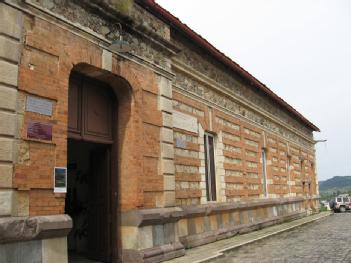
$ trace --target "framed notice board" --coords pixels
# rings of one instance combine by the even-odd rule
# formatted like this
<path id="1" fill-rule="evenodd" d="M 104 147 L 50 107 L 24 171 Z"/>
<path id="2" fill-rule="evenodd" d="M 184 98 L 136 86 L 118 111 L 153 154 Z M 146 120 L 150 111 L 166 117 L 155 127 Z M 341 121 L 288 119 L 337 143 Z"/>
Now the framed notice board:
<path id="1" fill-rule="evenodd" d="M 54 192 L 57 193 L 66 193 L 67 191 L 67 168 L 65 167 L 55 167 L 54 170 Z"/>

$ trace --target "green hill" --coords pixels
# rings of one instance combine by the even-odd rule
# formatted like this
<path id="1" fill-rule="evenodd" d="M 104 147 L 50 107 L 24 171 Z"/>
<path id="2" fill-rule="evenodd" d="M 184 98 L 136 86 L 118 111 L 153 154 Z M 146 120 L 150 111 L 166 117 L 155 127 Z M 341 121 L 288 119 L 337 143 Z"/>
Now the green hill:
<path id="1" fill-rule="evenodd" d="M 351 194 L 351 176 L 336 176 L 332 178 L 324 181 L 319 181 L 319 189 L 320 195 L 322 200 L 328 200 L 337 195 L 345 193 Z"/>
<path id="2" fill-rule="evenodd" d="M 335 189 L 347 188 L 351 188 L 351 176 L 336 176 L 332 178 L 324 181 L 320 181 L 319 184 L 319 190 L 322 191 L 329 191 Z"/>

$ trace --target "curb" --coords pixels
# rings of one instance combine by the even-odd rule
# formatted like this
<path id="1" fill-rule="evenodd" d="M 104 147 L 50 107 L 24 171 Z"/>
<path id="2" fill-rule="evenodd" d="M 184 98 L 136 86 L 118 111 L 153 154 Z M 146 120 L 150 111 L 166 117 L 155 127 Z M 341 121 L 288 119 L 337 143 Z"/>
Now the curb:
<path id="1" fill-rule="evenodd" d="M 281 229 L 272 233 L 267 234 L 257 238 L 234 245 L 218 251 L 215 255 L 199 260 L 194 261 L 191 263 L 201 263 L 208 262 L 221 256 L 226 252 L 243 246 L 249 244 L 253 243 L 260 240 L 285 232 L 295 228 L 301 226 L 320 220 L 327 217 L 328 216 L 332 215 L 332 213 L 325 213 L 325 214 L 319 217 L 310 220 L 305 222 L 300 223 L 296 225 Z"/>

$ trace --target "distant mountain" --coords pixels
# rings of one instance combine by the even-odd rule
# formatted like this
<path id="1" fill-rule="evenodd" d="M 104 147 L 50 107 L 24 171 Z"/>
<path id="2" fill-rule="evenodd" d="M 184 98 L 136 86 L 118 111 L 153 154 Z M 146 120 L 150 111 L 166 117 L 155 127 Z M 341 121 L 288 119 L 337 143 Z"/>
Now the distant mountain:
<path id="1" fill-rule="evenodd" d="M 334 176 L 333 178 L 323 181 L 319 181 L 319 188 L 320 192 L 325 192 L 330 191 L 341 190 L 351 189 L 351 176 Z"/>

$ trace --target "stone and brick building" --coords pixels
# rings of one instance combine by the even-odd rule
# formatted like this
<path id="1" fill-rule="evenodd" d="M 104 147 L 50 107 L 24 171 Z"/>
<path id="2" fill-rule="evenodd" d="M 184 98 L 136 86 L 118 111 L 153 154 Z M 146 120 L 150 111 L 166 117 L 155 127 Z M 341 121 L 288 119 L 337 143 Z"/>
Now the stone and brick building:
<path id="1" fill-rule="evenodd" d="M 73 262 L 75 258 L 86 257 L 106 262 L 157 262 L 183 255 L 189 248 L 306 215 L 318 209 L 318 191 L 313 133 L 319 129 L 267 87 L 152 0 L 93 0 L 89 1 L 59 0 L 1 0 L 0 5 L 0 262 L 67 262 L 68 258 Z M 125 42 L 122 49 L 115 49 L 121 39 Z"/>

